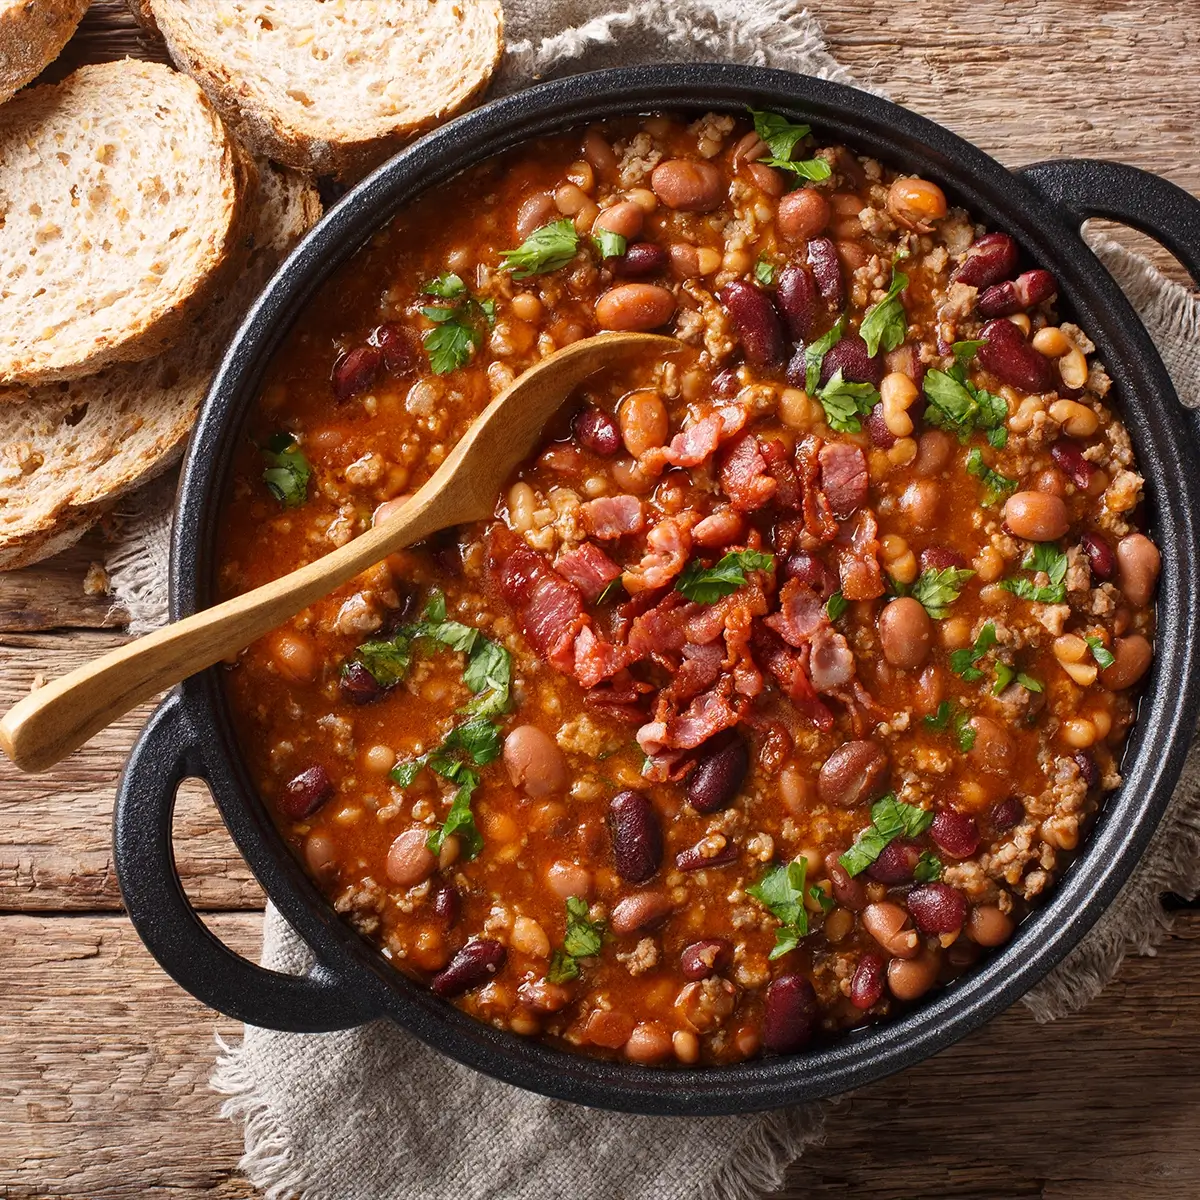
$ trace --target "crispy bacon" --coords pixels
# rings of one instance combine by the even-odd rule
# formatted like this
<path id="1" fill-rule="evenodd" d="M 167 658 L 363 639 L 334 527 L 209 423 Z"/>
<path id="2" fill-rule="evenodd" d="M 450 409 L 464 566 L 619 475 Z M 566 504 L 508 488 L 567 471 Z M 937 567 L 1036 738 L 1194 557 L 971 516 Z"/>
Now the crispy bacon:
<path id="1" fill-rule="evenodd" d="M 725 658 L 722 665 L 732 676 L 735 691 L 740 695 L 753 699 L 762 692 L 764 684 L 762 674 L 751 653 L 751 640 L 756 609 L 744 603 L 729 610 L 724 628 Z"/>
<path id="2" fill-rule="evenodd" d="M 683 609 L 691 607 L 686 598 L 679 591 L 671 591 L 664 596 L 658 604 L 634 617 L 629 628 L 627 643 L 638 658 L 675 654 L 682 651 L 688 639 L 683 623 Z"/>
<path id="3" fill-rule="evenodd" d="M 721 676 L 725 652 L 716 643 L 702 646 L 684 645 L 682 661 L 665 690 L 673 701 L 680 704 L 687 702 L 700 693 L 713 686 Z"/>
<path id="4" fill-rule="evenodd" d="M 790 645 L 798 648 L 806 645 L 815 634 L 829 623 L 825 603 L 813 587 L 796 579 L 792 579 L 785 583 L 779 594 L 781 610 L 765 618 L 765 624 L 776 632 Z"/>
<path id="5" fill-rule="evenodd" d="M 774 496 L 778 486 L 776 481 L 767 471 L 767 462 L 761 452 L 757 438 L 751 433 L 741 435 L 724 455 L 719 474 L 722 490 L 729 497 L 734 508 L 745 512 L 754 511 L 766 505 Z"/>
<path id="6" fill-rule="evenodd" d="M 853 653 L 842 634 L 827 626 L 817 630 L 811 640 L 811 649 L 808 663 L 810 679 L 816 691 L 830 693 L 848 683 L 855 674 L 855 662 Z"/>
<path id="7" fill-rule="evenodd" d="M 800 509 L 803 497 L 798 474 L 795 466 L 784 443 L 775 437 L 761 442 L 761 452 L 767 464 L 767 468 L 777 485 L 774 500 L 775 505 L 782 509 L 795 510 Z"/>
<path id="8" fill-rule="evenodd" d="M 625 493 L 614 496 L 597 498 L 582 505 L 584 523 L 592 536 L 607 540 L 641 532 L 646 527 L 642 502 L 636 497 Z"/>
<path id="9" fill-rule="evenodd" d="M 622 669 L 614 674 L 606 683 L 589 688 L 584 694 L 584 704 L 614 718 L 640 724 L 644 722 L 648 715 L 646 704 L 646 694 L 653 690 L 652 685 L 636 680 L 627 669 Z"/>
<path id="10" fill-rule="evenodd" d="M 862 451 L 856 446 L 845 443 L 827 443 L 819 450 L 820 488 L 826 497 L 834 515 L 840 519 L 845 519 L 864 503 L 868 493 L 869 479 L 866 461 Z"/>
<path id="11" fill-rule="evenodd" d="M 594 604 L 607 586 L 622 574 L 622 569 L 598 547 L 589 542 L 584 542 L 572 550 L 560 554 L 554 565 L 554 569 L 567 580 L 578 587 L 589 604 Z"/>
<path id="12" fill-rule="evenodd" d="M 802 508 L 806 533 L 814 546 L 829 542 L 837 536 L 838 528 L 827 497 L 819 485 L 819 452 L 822 445 L 817 437 L 808 437 L 797 446 L 795 456 L 802 493 Z"/>
<path id="13" fill-rule="evenodd" d="M 712 413 L 676 435 L 664 451 L 666 461 L 677 467 L 696 467 L 705 461 L 717 450 L 723 430 L 722 416 Z"/>
<path id="14" fill-rule="evenodd" d="M 610 678 L 627 667 L 631 660 L 629 649 L 598 637 L 590 625 L 584 625 L 574 638 L 573 653 L 573 674 L 584 687 L 591 688 Z"/>
<path id="15" fill-rule="evenodd" d="M 541 554 L 521 544 L 499 560 L 499 583 L 503 595 L 511 604 L 520 605 L 526 602 L 535 584 L 550 567 Z"/>
<path id="16" fill-rule="evenodd" d="M 631 595 L 667 585 L 677 576 L 686 564 L 691 548 L 691 528 L 698 518 L 698 514 L 691 513 L 663 518 L 647 534 L 647 552 L 638 565 L 625 571 L 623 577 L 624 586 Z"/>
<path id="17" fill-rule="evenodd" d="M 737 724 L 738 715 L 730 700 L 731 687 L 730 682 L 723 679 L 717 686 L 695 697 L 684 711 L 668 717 L 666 721 L 666 733 L 662 743 L 670 749 L 695 749 L 716 734 Z"/>
<path id="18" fill-rule="evenodd" d="M 848 600 L 862 600 L 873 599 L 883 594 L 885 589 L 878 559 L 878 526 L 874 513 L 869 509 L 864 509 L 859 515 L 848 546 L 838 546 L 838 563 L 842 594 Z"/>
<path id="19" fill-rule="evenodd" d="M 832 729 L 834 721 L 833 713 L 819 698 L 809 677 L 807 663 L 811 647 L 807 646 L 798 649 L 787 647 L 779 637 L 760 623 L 755 630 L 753 643 L 757 656 L 774 678 L 781 689 L 801 712 L 807 716 L 824 732 Z"/>

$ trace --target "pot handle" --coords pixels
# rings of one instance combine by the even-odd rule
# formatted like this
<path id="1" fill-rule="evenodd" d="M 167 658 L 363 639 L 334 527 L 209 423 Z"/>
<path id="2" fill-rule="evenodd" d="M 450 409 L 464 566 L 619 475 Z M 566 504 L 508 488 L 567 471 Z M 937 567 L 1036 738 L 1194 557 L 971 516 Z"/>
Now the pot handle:
<path id="1" fill-rule="evenodd" d="M 303 975 L 293 976 L 266 969 L 230 950 L 204 924 L 185 895 L 173 858 L 172 825 L 177 789 L 184 778 L 203 775 L 176 692 L 159 706 L 135 744 L 118 786 L 114 819 L 114 863 L 125 906 L 136 930 L 160 965 L 176 982 L 206 1004 L 235 1019 L 266 1028 L 300 1032 L 324 1032 L 352 1027 L 378 1015 L 320 962 Z"/>

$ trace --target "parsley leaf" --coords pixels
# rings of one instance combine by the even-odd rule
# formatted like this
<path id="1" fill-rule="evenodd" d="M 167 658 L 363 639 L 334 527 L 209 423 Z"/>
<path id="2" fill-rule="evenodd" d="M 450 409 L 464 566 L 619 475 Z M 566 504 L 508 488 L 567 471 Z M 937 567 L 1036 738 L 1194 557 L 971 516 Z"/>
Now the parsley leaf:
<path id="1" fill-rule="evenodd" d="M 393 686 L 403 678 L 410 666 L 412 657 L 410 639 L 402 632 L 389 640 L 371 641 L 358 645 L 354 658 L 363 665 L 378 684 L 385 688 Z"/>
<path id="2" fill-rule="evenodd" d="M 949 567 L 941 570 L 930 568 L 925 569 L 912 586 L 910 595 L 921 603 L 931 618 L 940 619 L 946 618 L 949 606 L 959 598 L 963 584 L 976 573 L 972 570 Z"/>
<path id="3" fill-rule="evenodd" d="M 747 582 L 745 572 L 749 570 L 770 570 L 774 564 L 774 555 L 753 550 L 727 552 L 712 568 L 704 568 L 699 560 L 693 559 L 677 579 L 676 589 L 696 603 L 710 604 L 723 597 L 731 594 Z"/>
<path id="4" fill-rule="evenodd" d="M 746 888 L 746 892 L 762 903 L 781 923 L 776 932 L 776 943 L 769 956 L 770 960 L 774 960 L 794 949 L 808 932 L 807 913 L 804 907 L 805 881 L 807 861 L 804 857 L 786 864 L 777 864 L 769 869 L 757 883 Z"/>
<path id="5" fill-rule="evenodd" d="M 504 712 L 509 705 L 511 686 L 511 656 L 507 650 L 485 637 L 478 629 L 446 618 L 445 596 L 440 592 L 434 592 L 428 602 L 421 622 L 404 630 L 410 637 L 431 639 L 451 649 L 465 653 L 467 657 L 463 675 L 464 684 L 476 694 L 463 711 L 481 717 L 489 717 Z"/>
<path id="6" fill-rule="evenodd" d="M 861 431 L 860 417 L 868 415 L 880 398 L 879 393 L 872 384 L 844 381 L 841 368 L 817 394 L 825 412 L 830 427 L 839 432 L 856 433 Z"/>
<path id="7" fill-rule="evenodd" d="M 983 457 L 981 450 L 975 446 L 967 453 L 966 468 L 968 474 L 978 477 L 985 485 L 984 504 L 993 505 L 1017 489 L 1018 480 L 1007 477 L 988 466 Z"/>
<path id="8" fill-rule="evenodd" d="M 932 852 L 925 850 L 921 854 L 914 869 L 914 878 L 917 883 L 927 883 L 940 879 L 943 872 L 943 864 Z"/>
<path id="9" fill-rule="evenodd" d="M 984 678 L 984 672 L 975 666 L 998 642 L 995 626 L 990 620 L 981 629 L 972 647 L 953 651 L 949 657 L 949 664 L 952 670 L 967 682 L 974 682 Z"/>
<path id="10" fill-rule="evenodd" d="M 949 701 L 942 700 L 933 714 L 927 715 L 923 718 L 924 723 L 928 728 L 942 730 L 948 726 L 953 707 Z"/>
<path id="11" fill-rule="evenodd" d="M 481 318 L 490 328 L 495 322 L 495 304 L 492 300 L 479 301 L 472 297 L 461 277 L 452 273 L 443 273 L 424 286 L 423 293 L 453 303 L 421 307 L 421 313 L 436 325 L 422 339 L 434 374 L 447 374 L 465 365 L 482 343 Z"/>
<path id="12" fill-rule="evenodd" d="M 847 610 L 849 603 L 845 598 L 840 589 L 832 594 L 826 604 L 826 614 L 831 622 L 835 621 Z"/>
<path id="13" fill-rule="evenodd" d="M 836 903 L 832 896 L 828 895 L 821 887 L 814 885 L 809 888 L 808 894 L 812 900 L 818 904 L 823 912 L 827 913 L 835 907 Z"/>
<path id="14" fill-rule="evenodd" d="M 261 478 L 273 496 L 285 507 L 297 507 L 306 501 L 308 484 L 312 474 L 312 468 L 293 436 L 287 432 L 272 434 L 261 451 L 267 464 Z"/>
<path id="15" fill-rule="evenodd" d="M 454 273 L 442 273 L 425 285 L 423 290 L 424 294 L 446 299 L 455 299 L 466 296 L 467 292 L 466 285 L 460 276 Z"/>
<path id="16" fill-rule="evenodd" d="M 971 715 L 969 711 L 947 701 L 942 701 L 934 714 L 925 716 L 923 720 L 926 727 L 941 731 L 949 728 L 954 734 L 960 749 L 965 753 L 973 747 L 976 736 L 975 730 L 969 726 Z"/>
<path id="17" fill-rule="evenodd" d="M 1021 562 L 1021 570 L 1046 573 L 1049 581 L 1048 585 L 1042 586 L 1036 585 L 1032 580 L 1022 577 L 1011 578 L 1001 581 L 1000 586 L 1020 598 L 1047 604 L 1062 604 L 1066 597 L 1065 577 L 1068 565 L 1067 554 L 1053 543 L 1034 543 Z"/>
<path id="18" fill-rule="evenodd" d="M 517 249 L 501 252 L 504 269 L 511 270 L 514 280 L 521 280 L 536 275 L 553 272 L 567 265 L 574 257 L 578 248 L 578 235 L 572 218 L 562 218 L 534 230 Z"/>
<path id="19" fill-rule="evenodd" d="M 771 155 L 760 160 L 766 165 L 786 170 L 806 179 L 820 181 L 831 177 L 832 169 L 827 161 L 819 158 L 793 161 L 792 156 L 798 143 L 812 131 L 808 125 L 792 123 L 778 114 L 750 110 L 754 121 L 755 131 L 769 147 Z"/>
<path id="20" fill-rule="evenodd" d="M 1094 658 L 1101 669 L 1111 666 L 1116 660 L 1098 636 L 1086 636 L 1084 640 L 1091 650 Z"/>
<path id="21" fill-rule="evenodd" d="M 601 952 L 604 926 L 602 922 L 592 922 L 587 918 L 588 906 L 582 898 L 572 896 L 566 901 L 567 925 L 562 949 L 554 951 L 547 977 L 553 983 L 562 983 L 577 978 L 580 972 L 578 960 L 596 956 Z"/>
<path id="22" fill-rule="evenodd" d="M 979 348 L 985 344 L 985 340 L 960 340 L 952 343 L 951 348 L 952 353 L 957 362 L 964 365 L 974 358 Z"/>
<path id="23" fill-rule="evenodd" d="M 431 368 L 435 374 L 447 374 L 465 365 L 470 359 L 474 350 L 481 344 L 482 339 L 479 333 L 458 320 L 448 320 L 425 335 L 423 343 L 428 355 Z M 422 310 L 427 313 L 434 310 Z"/>
<path id="24" fill-rule="evenodd" d="M 829 330 L 820 338 L 806 346 L 804 352 L 804 359 L 806 371 L 805 390 L 811 394 L 816 392 L 819 382 L 821 367 L 825 355 L 843 336 L 846 320 L 843 314 Z"/>
<path id="25" fill-rule="evenodd" d="M 1042 693 L 1044 689 L 1042 683 L 1031 676 L 1027 674 L 1019 672 L 1016 676 L 1016 680 L 1019 685 L 1027 691 L 1034 693 Z"/>
<path id="26" fill-rule="evenodd" d="M 430 834 L 426 844 L 431 853 L 439 856 L 446 836 L 455 835 L 461 840 L 463 859 L 470 860 L 477 856 L 483 847 L 483 840 L 475 824 L 471 806 L 472 795 L 481 780 L 476 773 L 456 763 L 457 770 L 453 777 L 458 786 L 446 819 L 442 826 Z"/>
<path id="27" fill-rule="evenodd" d="M 983 431 L 994 448 L 1001 448 L 1006 444 L 1008 408 L 1003 398 L 976 387 L 967 380 L 965 369 L 961 362 L 956 362 L 947 372 L 931 368 L 925 375 L 923 390 L 929 404 L 924 415 L 927 422 L 955 433 L 964 442 L 974 431 Z"/>
<path id="28" fill-rule="evenodd" d="M 908 285 L 910 279 L 893 264 L 891 283 L 884 298 L 866 313 L 860 325 L 859 333 L 867 345 L 868 354 L 873 357 L 882 349 L 887 353 L 902 345 L 907 333 L 908 323 L 906 311 L 898 296 Z"/>
<path id="29" fill-rule="evenodd" d="M 442 743 L 442 749 L 462 749 L 479 765 L 485 765 L 499 757 L 502 750 L 499 727 L 485 717 L 477 717 L 452 729 Z"/>
<path id="30" fill-rule="evenodd" d="M 761 254 L 754 265 L 754 276 L 757 282 L 764 286 L 769 286 L 774 283 L 776 274 L 776 267 Z"/>
<path id="31" fill-rule="evenodd" d="M 888 793 L 874 804 L 871 811 L 871 824 L 859 834 L 854 843 L 839 858 L 839 862 L 852 877 L 858 875 L 873 863 L 888 844 L 897 837 L 915 838 L 926 831 L 933 822 L 934 814 L 898 800 L 893 793 Z"/>
<path id="32" fill-rule="evenodd" d="M 624 236 L 609 230 L 601 228 L 596 234 L 592 235 L 592 242 L 602 259 L 623 257 L 627 247 L 627 240 Z"/>

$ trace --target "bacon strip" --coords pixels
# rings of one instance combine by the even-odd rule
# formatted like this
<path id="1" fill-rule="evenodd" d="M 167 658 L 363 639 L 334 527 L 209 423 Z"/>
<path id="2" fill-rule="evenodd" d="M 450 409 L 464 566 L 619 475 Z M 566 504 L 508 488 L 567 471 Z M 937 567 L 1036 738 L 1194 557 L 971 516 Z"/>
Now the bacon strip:
<path id="1" fill-rule="evenodd" d="M 645 527 L 644 504 L 636 497 L 625 493 L 614 496 L 597 498 L 582 505 L 584 524 L 593 536 L 604 540 L 608 540 L 642 532 Z"/>
<path id="2" fill-rule="evenodd" d="M 706 461 L 718 448 L 723 430 L 722 416 L 714 413 L 697 422 L 675 436 L 665 450 L 664 455 L 667 461 L 677 467 L 695 467 Z"/>
<path id="3" fill-rule="evenodd" d="M 560 554 L 554 565 L 554 569 L 567 580 L 578 587 L 589 604 L 594 604 L 609 583 L 621 576 L 622 568 L 591 542 L 584 542 L 572 550 Z"/>
<path id="4" fill-rule="evenodd" d="M 802 508 L 806 532 L 814 544 L 821 544 L 833 541 L 837 534 L 838 528 L 827 497 L 819 486 L 819 462 L 820 440 L 814 437 L 805 438 L 797 447 L 795 454 L 802 493 Z"/>
<path id="5" fill-rule="evenodd" d="M 847 600 L 868 600 L 881 596 L 885 590 L 880 566 L 877 557 L 879 548 L 878 525 L 874 513 L 869 509 L 864 509 L 859 515 L 849 545 L 838 547 L 838 562 L 842 593 Z"/>
<path id="6" fill-rule="evenodd" d="M 819 450 L 820 488 L 827 498 L 833 513 L 839 519 L 847 518 L 866 501 L 869 487 L 868 469 L 862 450 L 855 446 L 845 443 L 827 443 Z"/>
<path id="7" fill-rule="evenodd" d="M 757 438 L 753 434 L 747 433 L 740 436 L 725 454 L 719 473 L 722 490 L 729 497 L 734 508 L 745 512 L 754 511 L 766 505 L 774 496 L 778 486 L 776 480 L 767 473 L 767 463 L 761 452 Z"/>

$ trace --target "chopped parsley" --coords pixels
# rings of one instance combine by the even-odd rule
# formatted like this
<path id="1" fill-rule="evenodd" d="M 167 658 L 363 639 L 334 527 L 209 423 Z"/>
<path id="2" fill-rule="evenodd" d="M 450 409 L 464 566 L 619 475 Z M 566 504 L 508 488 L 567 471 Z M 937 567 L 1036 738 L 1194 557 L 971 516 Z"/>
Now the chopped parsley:
<path id="1" fill-rule="evenodd" d="M 599 606 L 616 600 L 624 590 L 623 581 L 621 576 L 617 576 L 610 581 L 602 590 L 596 599 L 595 604 Z"/>
<path id="2" fill-rule="evenodd" d="M 446 618 L 445 595 L 435 590 L 427 604 L 422 621 L 404 630 L 410 638 L 427 638 L 467 655 L 463 681 L 476 695 L 463 711 L 478 716 L 491 716 L 504 712 L 508 707 L 511 683 L 511 656 L 507 650 L 486 638 L 478 629 Z"/>
<path id="3" fill-rule="evenodd" d="M 940 879 L 944 869 L 941 860 L 930 851 L 926 850 L 921 852 L 921 854 L 914 869 L 914 878 L 917 883 L 928 883 Z"/>
<path id="4" fill-rule="evenodd" d="M 814 885 L 809 888 L 808 896 L 821 908 L 822 912 L 827 913 L 835 907 L 836 903 L 834 899 L 829 895 L 818 885 Z"/>
<path id="5" fill-rule="evenodd" d="M 913 584 L 909 594 L 920 602 L 931 618 L 940 620 L 947 616 L 949 606 L 959 598 L 963 584 L 976 573 L 972 569 L 948 567 L 940 570 L 932 568 L 925 569 Z"/>
<path id="6" fill-rule="evenodd" d="M 745 571 L 750 570 L 770 570 L 774 565 L 774 555 L 759 551 L 745 550 L 728 552 L 712 567 L 704 568 L 699 560 L 693 559 L 677 579 L 676 589 L 696 603 L 710 604 L 721 598 L 731 594 L 747 582 Z"/>
<path id="7" fill-rule="evenodd" d="M 367 642 L 359 645 L 355 650 L 354 659 L 365 667 L 377 684 L 384 688 L 392 687 L 404 677 L 411 663 L 411 639 L 402 633 L 398 633 L 392 639 Z M 349 661 L 343 668 L 343 673 L 349 665 Z"/>
<path id="8" fill-rule="evenodd" d="M 1002 474 L 987 465 L 979 448 L 974 446 L 968 453 L 966 467 L 968 474 L 978 477 L 985 486 L 984 501 L 985 505 L 994 505 L 1011 493 L 1015 491 L 1019 482 Z"/>
<path id="9" fill-rule="evenodd" d="M 572 218 L 562 218 L 535 229 L 516 250 L 502 251 L 503 267 L 511 272 L 514 280 L 521 280 L 536 275 L 549 273 L 562 268 L 572 261 L 578 249 L 578 235 Z"/>
<path id="10" fill-rule="evenodd" d="M 984 678 L 985 673 L 975 665 L 999 642 L 994 624 L 989 621 L 981 629 L 972 647 L 953 651 L 949 657 L 949 664 L 952 670 L 967 682 L 975 682 Z"/>
<path id="11" fill-rule="evenodd" d="M 1101 669 L 1107 668 L 1115 662 L 1115 658 L 1098 636 L 1086 636 L 1084 640 L 1090 649 L 1095 660 Z"/>
<path id="12" fill-rule="evenodd" d="M 842 338 L 845 327 L 845 317 L 843 314 L 828 331 L 818 339 L 805 347 L 804 358 L 806 372 L 805 389 L 809 394 L 815 393 L 819 383 L 821 367 L 825 354 Z"/>
<path id="13" fill-rule="evenodd" d="M 907 315 L 899 296 L 909 283 L 908 276 L 898 270 L 893 262 L 891 283 L 884 298 L 866 313 L 860 325 L 859 333 L 866 344 L 870 356 L 874 357 L 881 349 L 886 352 L 894 350 L 904 342 L 908 326 Z"/>
<path id="14" fill-rule="evenodd" d="M 961 364 L 965 364 L 974 358 L 979 348 L 985 344 L 985 340 L 959 340 L 951 344 L 951 351 L 956 361 Z"/>
<path id="15" fill-rule="evenodd" d="M 934 714 L 925 716 L 923 720 L 926 726 L 939 731 L 948 729 L 953 733 L 962 752 L 968 752 L 975 744 L 976 732 L 969 725 L 971 715 L 969 711 L 947 701 L 942 701 Z"/>
<path id="16" fill-rule="evenodd" d="M 624 236 L 609 230 L 601 228 L 592 237 L 592 242 L 602 259 L 623 257 L 627 247 L 627 240 Z"/>
<path id="17" fill-rule="evenodd" d="M 480 716 L 453 728 L 442 743 L 442 751 L 456 749 L 464 751 L 479 765 L 485 765 L 499 757 L 502 751 L 499 727 L 487 718 Z"/>
<path id="18" fill-rule="evenodd" d="M 465 365 L 482 343 L 482 326 L 491 327 L 495 322 L 495 306 L 492 300 L 480 301 L 472 297 L 460 275 L 443 272 L 423 287 L 423 294 L 451 302 L 447 304 L 424 306 L 420 312 L 436 326 L 422 338 L 434 374 L 447 374 Z"/>
<path id="19" fill-rule="evenodd" d="M 746 892 L 758 900 L 781 923 L 776 932 L 776 943 L 769 956 L 772 961 L 795 949 L 808 932 L 807 917 L 804 902 L 807 860 L 802 857 L 786 864 L 777 864 L 769 869 L 757 883 L 746 888 Z"/>
<path id="20" fill-rule="evenodd" d="M 831 622 L 836 621 L 847 610 L 849 603 L 844 596 L 840 589 L 832 594 L 826 604 L 826 614 Z"/>
<path id="21" fill-rule="evenodd" d="M 832 169 L 826 160 L 818 158 L 792 161 L 797 144 L 811 133 L 810 125 L 794 124 L 778 114 L 750 109 L 755 131 L 767 144 L 771 152 L 770 156 L 759 160 L 767 165 L 788 171 L 802 178 L 814 181 L 820 181 L 831 177 Z"/>
<path id="22" fill-rule="evenodd" d="M 928 423 L 955 433 L 961 441 L 966 441 L 974 431 L 983 432 L 992 446 L 998 449 L 1006 445 L 1008 408 L 1003 398 L 973 385 L 968 381 L 963 363 L 958 361 L 946 371 L 931 368 L 925 375 L 923 390 L 929 404 L 924 417 Z"/>
<path id="23" fill-rule="evenodd" d="M 454 273 L 443 273 L 436 277 L 425 286 L 423 294 L 445 299 L 456 299 L 466 296 L 468 291 L 466 285 L 460 276 Z"/>
<path id="24" fill-rule="evenodd" d="M 567 921 L 563 947 L 553 953 L 547 977 L 551 983 L 563 983 L 577 978 L 580 973 L 579 960 L 596 956 L 601 952 L 604 926 L 602 922 L 593 922 L 588 919 L 588 905 L 582 898 L 573 896 L 566 900 Z"/>
<path id="25" fill-rule="evenodd" d="M 898 800 L 894 793 L 888 793 L 873 805 L 871 811 L 871 824 L 859 834 L 854 843 L 839 858 L 839 862 L 849 875 L 855 876 L 867 869 L 875 861 L 890 842 L 899 837 L 915 838 L 925 832 L 933 822 L 934 814 Z"/>
<path id="26" fill-rule="evenodd" d="M 763 286 L 769 286 L 774 283 L 777 271 L 775 266 L 764 256 L 760 255 L 755 264 L 754 271 L 755 280 Z"/>
<path id="27" fill-rule="evenodd" d="M 991 691 L 993 695 L 997 696 L 1015 680 L 1019 686 L 1030 692 L 1039 693 L 1043 692 L 1043 685 L 1034 678 L 1018 670 L 1009 664 L 1003 661 L 996 663 L 994 681 Z"/>
<path id="28" fill-rule="evenodd" d="M 861 431 L 861 417 L 867 416 L 881 397 L 873 384 L 844 381 L 841 368 L 817 394 L 831 429 L 846 433 L 856 433 Z"/>
<path id="29" fill-rule="evenodd" d="M 1067 554 L 1053 543 L 1035 543 L 1022 560 L 1020 569 L 1036 573 L 1044 573 L 1049 581 L 1047 585 L 1038 586 L 1030 578 L 1016 577 L 1001 581 L 1000 586 L 1020 598 L 1044 604 L 1060 604 L 1065 601 L 1066 593 L 1065 579 L 1068 563 Z"/>
<path id="30" fill-rule="evenodd" d="M 483 840 L 475 824 L 471 803 L 473 792 L 480 782 L 480 776 L 457 760 L 435 759 L 430 760 L 430 766 L 457 786 L 451 806 L 443 825 L 429 835 L 426 844 L 432 854 L 440 855 L 445 839 L 452 834 L 460 839 L 464 860 L 474 859 L 483 848 Z"/>
<path id="31" fill-rule="evenodd" d="M 261 478 L 270 492 L 284 507 L 296 507 L 306 502 L 308 485 L 313 469 L 291 433 L 281 432 L 271 435 L 262 450 L 266 465 Z"/>

